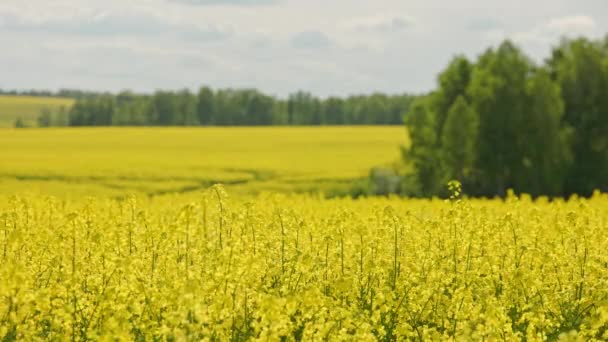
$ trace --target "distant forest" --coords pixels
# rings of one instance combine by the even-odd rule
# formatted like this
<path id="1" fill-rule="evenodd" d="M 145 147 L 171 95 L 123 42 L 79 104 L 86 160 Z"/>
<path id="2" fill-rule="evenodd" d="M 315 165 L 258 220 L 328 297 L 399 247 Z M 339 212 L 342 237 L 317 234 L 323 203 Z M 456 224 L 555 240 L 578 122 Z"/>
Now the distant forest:
<path id="1" fill-rule="evenodd" d="M 202 87 L 196 94 L 187 89 L 176 91 L 157 91 L 152 94 L 137 94 L 130 91 L 124 91 L 117 94 L 92 92 L 73 90 L 61 90 L 57 92 L 43 91 L 0 91 L 0 94 L 13 95 L 64 97 L 77 99 L 72 108 L 43 109 L 38 118 L 38 127 L 60 126 L 231 126 L 264 125 L 393 125 L 402 124 L 404 115 L 415 97 L 411 95 L 387 95 L 378 93 L 370 95 L 351 96 L 346 98 L 332 97 L 322 99 L 304 91 L 293 93 L 286 99 L 280 99 L 263 93 L 254 89 L 226 89 L 214 90 L 208 87 Z"/>
<path id="2" fill-rule="evenodd" d="M 102 92 L 88 91 L 73 89 L 61 89 L 57 91 L 44 90 L 40 90 L 34 89 L 27 90 L 9 89 L 11 90 L 4 89 L 0 89 L 0 95 L 26 96 L 39 97 L 57 97 L 77 99 L 96 97 L 104 95 L 109 95 L 109 92 Z"/>

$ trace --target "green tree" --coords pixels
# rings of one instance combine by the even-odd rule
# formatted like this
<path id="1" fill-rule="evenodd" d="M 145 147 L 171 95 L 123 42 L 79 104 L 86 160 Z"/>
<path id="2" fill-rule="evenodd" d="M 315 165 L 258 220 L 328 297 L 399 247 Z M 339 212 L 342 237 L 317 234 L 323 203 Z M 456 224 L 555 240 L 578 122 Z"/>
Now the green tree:
<path id="1" fill-rule="evenodd" d="M 175 109 L 173 123 L 176 125 L 195 126 L 200 124 L 197 108 L 197 97 L 192 94 L 189 90 L 183 89 L 175 94 Z"/>
<path id="2" fill-rule="evenodd" d="M 214 96 L 213 92 L 210 88 L 206 87 L 202 87 L 199 91 L 197 101 L 197 113 L 199 121 L 201 125 L 209 125 L 213 123 L 214 117 Z"/>
<path id="3" fill-rule="evenodd" d="M 247 117 L 246 124 L 255 125 L 272 125 L 274 99 L 271 97 L 260 93 L 256 91 L 251 92 L 247 93 L 248 97 L 246 105 Z"/>
<path id="4" fill-rule="evenodd" d="M 423 195 L 440 194 L 443 185 L 450 179 L 456 179 L 465 185 L 469 193 L 475 195 L 504 195 L 507 188 L 536 195 L 545 194 L 562 195 L 565 174 L 571 158 L 570 147 L 570 128 L 562 122 L 564 108 L 559 85 L 554 82 L 546 70 L 537 67 L 511 42 L 505 41 L 496 50 L 490 49 L 480 56 L 476 64 L 472 64 L 462 57 L 456 57 L 440 75 L 437 90 L 424 99 L 415 101 L 408 113 L 407 123 L 410 130 L 412 145 L 405 156 L 414 168 L 414 173 Z"/>
<path id="5" fill-rule="evenodd" d="M 93 107 L 89 116 L 89 121 L 91 125 L 98 126 L 111 126 L 115 112 L 116 106 L 115 101 L 115 97 L 109 95 L 105 95 L 92 100 L 90 104 Z"/>
<path id="6" fill-rule="evenodd" d="M 569 141 L 571 130 L 562 124 L 562 119 L 564 111 L 564 105 L 558 85 L 552 81 L 548 73 L 540 68 L 529 80 L 526 88 L 528 101 L 526 123 L 519 134 L 526 137 L 527 148 L 522 150 L 524 154 L 522 156 L 525 169 L 517 183 L 527 192 L 533 195 L 561 195 L 569 163 L 571 159 L 570 145 Z"/>
<path id="7" fill-rule="evenodd" d="M 436 130 L 438 139 L 442 136 L 442 132 L 448 113 L 458 98 L 463 96 L 465 101 L 468 101 L 467 89 L 469 85 L 472 76 L 473 66 L 465 56 L 455 56 L 444 71 L 440 73 L 438 80 L 439 88 L 433 97 L 433 105 L 436 112 Z"/>
<path id="8" fill-rule="evenodd" d="M 324 122 L 321 110 L 319 100 L 313 97 L 310 93 L 300 91 L 289 96 L 288 103 L 288 123 L 295 125 L 318 125 Z"/>
<path id="9" fill-rule="evenodd" d="M 427 196 L 437 195 L 442 186 L 442 181 L 444 178 L 441 166 L 440 154 L 436 146 L 437 137 L 436 137 L 434 112 L 430 109 L 430 97 L 422 97 L 415 100 L 412 105 L 411 109 L 406 118 L 406 123 L 408 130 L 411 144 L 409 149 L 404 150 L 404 157 L 407 163 L 411 165 L 414 170 L 413 174 L 414 182 L 409 182 L 410 189 L 404 189 L 412 195 Z"/>
<path id="10" fill-rule="evenodd" d="M 366 114 L 371 117 L 369 121 L 374 124 L 389 124 L 391 120 L 391 115 L 389 101 L 388 97 L 385 94 L 375 93 L 370 96 L 365 96 L 364 102 L 366 105 L 367 112 Z"/>
<path id="11" fill-rule="evenodd" d="M 608 123 L 608 52 L 601 42 L 593 42 L 582 38 L 575 40 L 564 40 L 559 46 L 554 49 L 552 56 L 548 63 L 553 77 L 560 85 L 564 102 L 564 122 L 573 128 L 573 153 L 574 159 L 567 178 L 566 193 L 590 194 L 596 187 L 608 191 Z"/>
<path id="12" fill-rule="evenodd" d="M 399 95 L 390 97 L 390 109 L 391 115 L 389 123 L 395 125 L 403 123 L 403 118 L 409 110 L 411 104 L 415 97 L 407 94 Z"/>
<path id="13" fill-rule="evenodd" d="M 449 179 L 458 179 L 461 183 L 466 184 L 465 178 L 471 175 L 473 171 L 476 154 L 476 145 L 478 129 L 478 118 L 477 114 L 469 105 L 463 96 L 459 96 L 450 108 L 448 112 L 442 132 L 441 141 L 441 149 L 444 168 Z"/>
<path id="14" fill-rule="evenodd" d="M 276 99 L 273 101 L 272 112 L 272 121 L 271 119 L 273 125 L 288 125 L 288 106 L 289 104 L 287 100 L 280 99 Z"/>
<path id="15" fill-rule="evenodd" d="M 342 99 L 335 97 L 329 97 L 325 102 L 323 107 L 323 111 L 324 115 L 323 115 L 326 124 L 335 125 L 341 125 L 345 123 L 344 101 Z"/>
<path id="16" fill-rule="evenodd" d="M 165 126 L 177 124 L 176 123 L 175 115 L 176 111 L 176 105 L 174 96 L 171 92 L 163 91 L 156 91 L 151 100 L 149 112 L 149 121 L 151 125 L 156 125 Z"/>
<path id="17" fill-rule="evenodd" d="M 523 149 L 527 149 L 526 137 L 521 134 L 521 129 L 525 123 L 527 77 L 532 70 L 532 63 L 518 48 L 509 41 L 504 41 L 496 51 L 490 49 L 481 56 L 474 70 L 468 92 L 474 109 L 479 115 L 478 151 L 476 167 L 480 173 L 480 193 L 489 195 L 493 194 L 504 195 L 507 188 L 519 188 L 515 182 L 524 167 L 522 159 Z"/>

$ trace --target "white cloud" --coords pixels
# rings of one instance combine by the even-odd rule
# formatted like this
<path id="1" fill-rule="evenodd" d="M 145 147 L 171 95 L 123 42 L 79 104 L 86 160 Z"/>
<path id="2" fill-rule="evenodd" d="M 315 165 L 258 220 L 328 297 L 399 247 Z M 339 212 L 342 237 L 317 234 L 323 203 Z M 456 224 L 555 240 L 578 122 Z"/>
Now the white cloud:
<path id="1" fill-rule="evenodd" d="M 179 3 L 190 5 L 209 6 L 262 6 L 279 4 L 283 0 L 169 0 L 170 2 Z"/>
<path id="2" fill-rule="evenodd" d="M 316 30 L 308 30 L 294 34 L 291 39 L 291 45 L 296 48 L 307 49 L 326 49 L 332 45 L 330 38 L 324 33 L 320 31 Z"/>
<path id="3" fill-rule="evenodd" d="M 377 14 L 377 15 L 352 19 L 344 22 L 342 25 L 345 29 L 354 31 L 365 32 L 377 32 L 381 33 L 401 31 L 411 28 L 415 22 L 411 17 L 403 15 L 387 14 Z"/>
<path id="4" fill-rule="evenodd" d="M 467 29 L 473 31 L 483 31 L 481 32 L 497 31 L 503 27 L 502 23 L 496 19 L 491 18 L 476 18 L 469 21 L 466 26 Z"/>
<path id="5" fill-rule="evenodd" d="M 597 26 L 594 19 L 592 17 L 584 15 L 577 15 L 573 16 L 570 16 L 558 18 L 553 19 L 548 21 L 544 26 L 545 29 L 552 32 L 556 32 L 561 34 L 570 33 L 591 33 Z"/>
<path id="6" fill-rule="evenodd" d="M 3 69 L 0 88 L 56 88 L 65 86 L 114 91 L 124 88 L 146 91 L 162 88 L 195 87 L 203 83 L 215 87 L 253 87 L 282 96 L 297 89 L 308 90 L 318 95 L 360 93 L 375 91 L 394 92 L 410 91 L 421 92 L 433 87 L 435 77 L 455 53 L 462 53 L 472 57 L 504 38 L 511 38 L 523 47 L 525 52 L 538 61 L 546 56 L 562 34 L 596 37 L 608 31 L 608 21 L 598 20 L 608 16 L 605 0 L 515 0 L 507 2 L 496 0 L 464 0 L 454 3 L 437 0 L 330 0 L 47 0 L 0 0 L 0 64 L 8 67 Z"/>
<path id="7" fill-rule="evenodd" d="M 584 15 L 577 15 L 573 16 L 567 16 L 550 19 L 526 31 L 516 32 L 510 36 L 516 41 L 525 44 L 529 43 L 538 44 L 555 43 L 560 37 L 565 36 L 572 37 L 582 35 L 589 35 L 593 34 L 597 26 L 595 21 L 592 17 Z"/>
<path id="8" fill-rule="evenodd" d="M 53 11 L 32 11 L 18 12 L 4 8 L 0 8 L 0 28 L 8 32 L 24 33 L 53 34 L 59 36 L 68 36 L 72 35 L 81 36 L 149 36 L 156 37 L 160 35 L 171 35 L 194 41 L 215 41 L 227 39 L 234 34 L 234 30 L 230 25 L 196 24 L 182 23 L 157 14 L 129 9 L 115 10 L 84 9 L 53 15 Z"/>

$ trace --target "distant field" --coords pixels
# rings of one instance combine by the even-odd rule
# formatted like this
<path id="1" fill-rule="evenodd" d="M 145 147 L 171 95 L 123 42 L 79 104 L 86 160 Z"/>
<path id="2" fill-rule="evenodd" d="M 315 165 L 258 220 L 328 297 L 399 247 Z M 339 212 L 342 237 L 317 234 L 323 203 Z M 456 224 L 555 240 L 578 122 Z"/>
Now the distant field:
<path id="1" fill-rule="evenodd" d="M 21 118 L 27 125 L 35 125 L 38 116 L 43 108 L 47 108 L 54 110 L 62 106 L 69 107 L 73 104 L 74 100 L 65 98 L 43 97 L 22 96 L 0 95 L 0 127 L 9 127 L 13 126 L 16 119 Z"/>
<path id="2" fill-rule="evenodd" d="M 217 182 L 225 183 L 233 192 L 252 193 L 268 190 L 275 191 L 313 191 L 347 187 L 353 179 L 366 176 L 371 167 L 393 163 L 399 159 L 399 147 L 407 143 L 406 128 L 399 126 L 377 127 L 259 127 L 237 128 L 89 128 L 5 129 L 0 131 L 0 192 L 7 194 L 28 191 L 59 195 L 101 195 L 120 196 L 129 192 L 144 193 L 149 195 L 193 192 Z"/>

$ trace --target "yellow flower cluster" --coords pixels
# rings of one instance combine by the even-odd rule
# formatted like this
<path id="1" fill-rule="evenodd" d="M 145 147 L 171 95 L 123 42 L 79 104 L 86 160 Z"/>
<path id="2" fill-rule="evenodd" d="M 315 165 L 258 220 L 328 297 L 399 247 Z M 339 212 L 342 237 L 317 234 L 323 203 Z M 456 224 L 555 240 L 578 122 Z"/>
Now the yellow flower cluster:
<path id="1" fill-rule="evenodd" d="M 222 188 L 216 186 L 196 197 L 100 199 L 69 201 L 38 197 L 0 198 L 0 340 L 25 340 L 177 340 L 237 341 L 314 340 L 358 341 L 393 340 L 608 340 L 608 195 L 597 194 L 591 199 L 550 200 L 511 196 L 506 200 L 411 200 L 394 198 L 346 199 L 322 199 L 311 196 L 266 194 L 251 198 L 229 198 Z"/>

